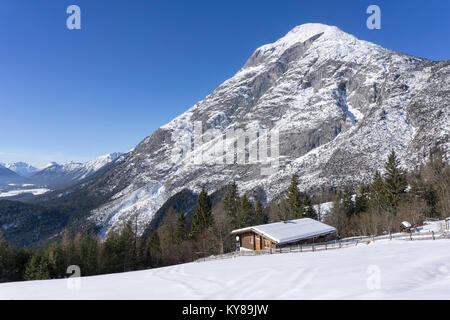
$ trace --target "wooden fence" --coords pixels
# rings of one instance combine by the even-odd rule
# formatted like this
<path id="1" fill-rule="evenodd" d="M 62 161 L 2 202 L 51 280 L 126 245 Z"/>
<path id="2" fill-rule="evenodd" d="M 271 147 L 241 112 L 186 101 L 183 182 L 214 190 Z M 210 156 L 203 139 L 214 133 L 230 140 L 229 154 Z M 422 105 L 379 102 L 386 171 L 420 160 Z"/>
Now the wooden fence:
<path id="1" fill-rule="evenodd" d="M 232 258 L 240 256 L 251 256 L 271 254 L 288 253 L 313 252 L 318 251 L 331 250 L 355 246 L 359 244 L 368 244 L 371 242 L 382 240 L 404 240 L 408 241 L 419 240 L 427 240 L 450 239 L 450 233 L 436 233 L 432 230 L 431 232 L 409 233 L 399 233 L 374 236 L 369 236 L 355 237 L 312 244 L 302 245 L 297 244 L 293 245 L 289 245 L 279 248 L 273 248 L 266 250 L 261 250 L 237 251 L 219 255 L 206 257 L 195 260 L 197 262 L 207 261 Z"/>

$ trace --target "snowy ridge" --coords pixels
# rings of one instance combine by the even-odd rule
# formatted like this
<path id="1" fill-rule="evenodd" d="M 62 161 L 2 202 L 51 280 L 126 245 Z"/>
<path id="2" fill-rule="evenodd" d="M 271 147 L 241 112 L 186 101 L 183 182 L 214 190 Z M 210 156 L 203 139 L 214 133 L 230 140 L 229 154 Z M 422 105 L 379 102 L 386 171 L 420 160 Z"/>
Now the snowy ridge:
<path id="1" fill-rule="evenodd" d="M 36 168 L 26 163 L 22 162 L 17 162 L 13 163 L 3 164 L 3 166 L 18 174 L 23 177 L 28 177 L 30 176 L 39 170 L 39 169 Z M 2 165 L 1 162 L 0 165 Z"/>
<path id="2" fill-rule="evenodd" d="M 33 184 L 49 185 L 52 189 L 69 185 L 85 179 L 106 166 L 118 161 L 123 155 L 122 153 L 112 153 L 110 154 L 103 155 L 84 163 L 80 163 L 72 162 L 63 164 L 59 164 L 55 162 L 50 162 L 39 171 L 32 175 L 29 179 Z"/>

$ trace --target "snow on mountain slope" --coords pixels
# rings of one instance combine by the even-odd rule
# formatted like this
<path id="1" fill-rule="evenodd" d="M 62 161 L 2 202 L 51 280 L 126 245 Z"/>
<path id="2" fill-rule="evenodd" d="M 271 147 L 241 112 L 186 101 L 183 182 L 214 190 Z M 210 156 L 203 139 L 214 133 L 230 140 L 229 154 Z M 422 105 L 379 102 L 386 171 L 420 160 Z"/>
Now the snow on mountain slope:
<path id="1" fill-rule="evenodd" d="M 50 191 L 49 189 L 43 188 L 28 188 L 24 189 L 17 189 L 9 190 L 5 192 L 1 192 L 1 189 L 0 192 L 0 199 L 3 198 L 8 198 L 13 197 L 24 194 L 40 195 Z"/>
<path id="2" fill-rule="evenodd" d="M 66 279 L 58 280 L 32 281 L 0 284 L 0 299 L 199 299 L 229 299 L 233 300 L 262 299 L 439 299 L 449 300 L 450 276 L 449 240 L 418 241 L 387 240 L 348 248 L 326 251 L 256 256 L 245 256 L 229 259 L 204 262 L 196 262 L 142 271 L 81 278 L 80 289 L 69 289 L 71 281 Z"/>
<path id="3" fill-rule="evenodd" d="M 26 163 L 22 162 L 17 162 L 13 163 L 5 164 L 4 166 L 12 171 L 16 172 L 18 174 L 23 177 L 28 177 L 30 176 L 39 170 L 39 169 L 36 168 Z"/>
<path id="4" fill-rule="evenodd" d="M 227 80 L 204 99 L 145 139 L 130 152 L 126 160 L 115 166 L 91 187 L 91 191 L 110 196 L 112 203 L 108 203 L 92 212 L 92 219 L 105 228 L 110 229 L 120 225 L 129 218 L 136 216 L 142 221 L 149 223 L 158 205 L 186 187 L 196 192 L 204 184 L 211 192 L 235 179 L 243 193 L 258 187 L 263 188 L 267 202 L 271 200 L 286 188 L 291 174 L 298 173 L 301 188 L 331 188 L 339 185 L 366 182 L 373 176 L 374 170 L 380 169 L 391 150 L 396 150 L 406 168 L 415 168 L 426 156 L 430 149 L 438 146 L 448 153 L 450 149 L 450 61 L 436 62 L 390 51 L 379 46 L 356 38 L 334 27 L 321 24 L 305 24 L 295 28 L 278 41 L 262 46 L 255 51 L 240 71 Z M 216 154 L 205 160 L 205 154 L 221 142 L 227 130 L 257 130 L 260 134 L 253 145 L 261 146 L 268 131 L 279 131 L 279 156 L 270 155 L 281 162 L 270 175 L 261 175 L 262 164 L 227 164 Z M 194 134 L 196 121 L 203 125 L 203 141 L 212 132 L 212 140 L 192 149 L 197 139 Z M 164 192 L 153 192 L 153 185 L 163 186 Z M 137 205 L 133 201 L 152 204 L 148 207 Z M 120 206 L 121 199 L 130 205 Z"/>

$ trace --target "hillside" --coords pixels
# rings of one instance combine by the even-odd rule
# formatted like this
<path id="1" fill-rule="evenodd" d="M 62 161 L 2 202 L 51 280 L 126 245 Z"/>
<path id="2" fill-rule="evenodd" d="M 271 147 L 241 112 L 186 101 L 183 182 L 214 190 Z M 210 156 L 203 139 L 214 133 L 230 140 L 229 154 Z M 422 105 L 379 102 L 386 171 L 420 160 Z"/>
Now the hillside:
<path id="1" fill-rule="evenodd" d="M 448 289 L 450 285 L 450 257 L 448 240 L 424 241 L 391 241 L 387 240 L 338 250 L 314 252 L 243 257 L 205 262 L 197 262 L 143 271 L 97 276 L 82 278 L 80 290 L 68 290 L 66 280 L 56 280 L 34 281 L 0 284 L 0 299 L 229 299 L 233 300 L 260 299 L 448 299 Z M 371 280 L 376 274 L 380 275 L 379 282 Z"/>

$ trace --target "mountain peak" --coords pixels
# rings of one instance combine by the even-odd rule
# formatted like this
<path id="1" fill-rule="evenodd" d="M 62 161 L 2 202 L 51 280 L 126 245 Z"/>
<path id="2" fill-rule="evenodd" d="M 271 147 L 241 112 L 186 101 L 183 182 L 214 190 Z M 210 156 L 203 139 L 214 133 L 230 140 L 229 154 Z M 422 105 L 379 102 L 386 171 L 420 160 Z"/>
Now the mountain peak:
<path id="1" fill-rule="evenodd" d="M 303 52 L 312 51 L 314 55 L 322 59 L 328 59 L 341 58 L 347 56 L 350 61 L 353 59 L 352 53 L 360 53 L 379 52 L 388 52 L 389 51 L 378 45 L 359 39 L 352 35 L 341 30 L 337 27 L 318 23 L 307 23 L 295 27 L 281 38 L 274 42 L 259 47 L 248 60 L 243 69 L 277 61 L 290 49 L 299 46 Z"/>
<path id="2" fill-rule="evenodd" d="M 45 165 L 45 166 L 40 169 L 40 170 L 44 170 L 45 169 L 59 164 L 55 162 L 50 162 Z"/>
<path id="3" fill-rule="evenodd" d="M 38 169 L 25 162 L 14 162 L 16 163 L 11 163 L 3 165 L 7 168 L 13 171 L 23 177 L 27 177 L 38 171 Z"/>

